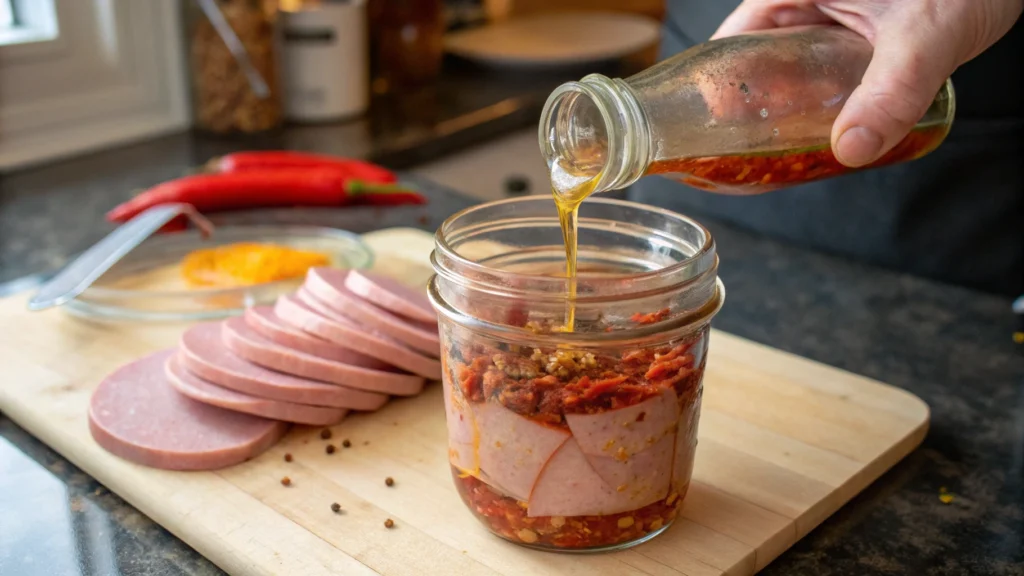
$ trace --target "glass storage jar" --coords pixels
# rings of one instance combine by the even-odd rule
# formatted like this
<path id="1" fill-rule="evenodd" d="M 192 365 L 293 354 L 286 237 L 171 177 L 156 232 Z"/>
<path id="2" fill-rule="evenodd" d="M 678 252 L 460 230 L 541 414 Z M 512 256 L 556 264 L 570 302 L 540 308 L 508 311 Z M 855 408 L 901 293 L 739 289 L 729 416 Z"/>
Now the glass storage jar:
<path id="1" fill-rule="evenodd" d="M 561 332 L 566 304 L 565 254 L 559 222 L 549 198 L 526 197 L 489 203 L 462 211 L 448 219 L 437 232 L 429 294 L 440 318 L 444 394 L 449 437 L 449 456 L 455 486 L 472 513 L 497 536 L 532 547 L 568 551 L 594 551 L 629 547 L 653 537 L 670 526 L 688 489 L 693 462 L 710 322 L 722 305 L 725 290 L 717 277 L 718 262 L 712 235 L 697 222 L 676 213 L 629 202 L 600 198 L 583 203 L 579 223 L 579 260 L 575 332 Z"/>
<path id="2" fill-rule="evenodd" d="M 213 0 L 216 6 L 244 49 L 253 67 L 269 88 L 269 94 L 262 98 L 253 91 L 249 79 L 221 36 L 195 0 L 190 0 L 185 4 L 186 11 L 194 122 L 198 129 L 221 134 L 262 132 L 282 126 L 283 120 L 283 109 L 279 84 L 277 59 L 279 43 L 275 21 L 277 4 L 263 0 Z"/>
<path id="3" fill-rule="evenodd" d="M 841 164 L 831 152 L 830 139 L 832 125 L 852 91 L 859 85 L 874 51 L 869 41 L 842 27 L 803 27 L 730 37 L 695 46 L 623 81 L 594 74 L 558 87 L 547 100 L 539 128 L 540 148 L 549 165 L 555 164 L 577 180 L 592 180 L 595 191 L 622 189 L 646 174 L 663 174 L 700 189 L 724 193 L 751 194 L 840 175 L 855 170 Z M 947 135 L 954 117 L 955 99 L 951 81 L 947 80 L 911 134 L 866 169 L 919 158 L 935 149 Z"/>

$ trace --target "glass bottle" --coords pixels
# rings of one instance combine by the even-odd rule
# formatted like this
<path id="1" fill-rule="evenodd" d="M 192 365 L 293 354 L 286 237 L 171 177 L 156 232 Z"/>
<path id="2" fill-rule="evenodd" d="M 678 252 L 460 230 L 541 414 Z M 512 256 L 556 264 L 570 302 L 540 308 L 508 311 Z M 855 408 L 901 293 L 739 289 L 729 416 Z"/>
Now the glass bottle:
<path id="1" fill-rule="evenodd" d="M 371 51 L 374 93 L 383 93 L 418 87 L 431 82 L 439 75 L 443 61 L 444 3 L 440 0 L 373 0 L 370 4 L 371 36 Z"/>
<path id="2" fill-rule="evenodd" d="M 698 188 L 721 193 L 752 194 L 836 176 L 856 170 L 840 164 L 831 152 L 830 136 L 833 123 L 853 90 L 859 85 L 874 50 L 866 39 L 842 27 L 801 27 L 726 38 L 695 46 L 623 81 L 595 74 L 561 85 L 548 97 L 539 126 L 540 148 L 550 167 L 556 165 L 575 182 L 586 181 L 595 192 L 624 188 L 646 174 L 662 174 Z M 954 117 L 955 99 L 952 83 L 947 80 L 923 117 L 908 136 L 883 157 L 865 168 L 881 166 L 919 158 L 935 149 L 947 135 Z"/>

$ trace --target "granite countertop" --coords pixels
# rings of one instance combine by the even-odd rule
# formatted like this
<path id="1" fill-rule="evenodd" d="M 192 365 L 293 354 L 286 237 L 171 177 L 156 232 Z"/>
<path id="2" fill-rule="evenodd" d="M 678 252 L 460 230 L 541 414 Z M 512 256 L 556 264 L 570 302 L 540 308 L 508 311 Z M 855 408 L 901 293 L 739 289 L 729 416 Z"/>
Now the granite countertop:
<path id="1" fill-rule="evenodd" d="M 764 570 L 773 575 L 969 574 L 1024 575 L 1024 354 L 1009 338 L 1014 326 L 1009 300 L 909 277 L 776 242 L 715 222 L 705 222 L 717 238 L 728 299 L 715 324 L 719 329 L 907 389 L 923 398 L 932 408 L 932 426 L 924 445 Z M 99 574 L 205 575 L 221 573 L 212 564 L 0 414 L 0 574 L 26 575 Z M 137 189 L 180 174 L 210 156 L 238 146 L 186 133 L 0 177 L 0 283 L 58 265 L 108 232 L 102 213 Z M 350 125 L 286 130 L 267 145 L 339 152 L 362 146 L 362 155 L 406 166 L 436 151 L 423 150 L 431 141 L 448 150 L 534 122 L 525 99 L 494 116 L 466 112 L 462 127 L 451 125 L 429 137 L 414 132 L 358 139 Z M 292 221 L 325 223 L 357 232 L 400 224 L 432 230 L 448 214 L 474 201 L 424 182 L 419 183 L 431 200 L 427 206 L 297 211 L 288 216 Z M 939 500 L 940 487 L 955 495 L 948 505 Z"/>

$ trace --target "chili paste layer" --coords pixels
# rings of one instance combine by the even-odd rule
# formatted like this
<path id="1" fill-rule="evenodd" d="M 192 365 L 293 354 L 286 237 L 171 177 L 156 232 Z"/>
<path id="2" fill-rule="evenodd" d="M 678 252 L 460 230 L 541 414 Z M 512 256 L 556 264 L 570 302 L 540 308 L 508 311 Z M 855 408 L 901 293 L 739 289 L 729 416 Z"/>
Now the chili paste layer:
<path id="1" fill-rule="evenodd" d="M 465 398 L 471 402 L 494 401 L 520 415 L 554 426 L 565 426 L 564 414 L 589 414 L 622 408 L 643 402 L 662 393 L 665 388 L 673 387 L 681 400 L 691 399 L 701 380 L 703 369 L 703 351 L 694 349 L 702 340 L 694 339 L 686 342 L 664 347 L 633 350 L 618 354 L 609 354 L 552 349 L 529 349 L 503 350 L 495 346 L 480 344 L 463 347 L 454 366 L 454 376 Z M 702 364 L 695 363 L 699 354 Z"/>

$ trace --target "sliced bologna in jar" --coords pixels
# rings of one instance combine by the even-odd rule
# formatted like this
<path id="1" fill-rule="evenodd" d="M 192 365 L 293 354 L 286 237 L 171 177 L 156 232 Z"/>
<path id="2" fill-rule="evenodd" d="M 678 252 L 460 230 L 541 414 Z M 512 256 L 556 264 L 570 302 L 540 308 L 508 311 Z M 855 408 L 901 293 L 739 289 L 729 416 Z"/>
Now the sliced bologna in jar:
<path id="1" fill-rule="evenodd" d="M 389 398 L 386 394 L 317 381 L 269 369 L 248 361 L 229 350 L 222 337 L 223 328 L 219 321 L 194 325 L 184 333 L 179 343 L 178 357 L 182 367 L 213 384 L 247 394 L 272 400 L 366 411 L 376 410 L 385 404 Z"/>
<path id="2" fill-rule="evenodd" d="M 480 470 L 478 448 L 479 436 L 471 404 L 466 400 L 461 391 L 455 385 L 446 369 L 442 384 L 445 405 L 449 444 L 449 459 L 451 464 L 464 474 L 479 475 Z"/>
<path id="3" fill-rule="evenodd" d="M 288 430 L 286 423 L 231 411 L 197 402 L 175 391 L 167 380 L 165 365 L 176 351 L 165 349 L 121 367 L 101 382 L 92 395 L 89 410 L 89 425 L 91 434 L 98 444 L 112 454 L 133 462 L 151 467 L 175 470 L 213 470 L 233 465 L 255 457 L 273 445 Z"/>
<path id="4" fill-rule="evenodd" d="M 671 487 L 678 494 L 684 494 L 691 479 L 697 443 L 697 437 L 702 398 L 702 388 L 698 393 L 695 402 L 683 408 L 683 413 L 676 434 L 675 449 Z"/>
<path id="5" fill-rule="evenodd" d="M 611 486 L 594 470 L 574 439 L 564 443 L 545 466 L 530 496 L 528 504 L 528 515 L 532 517 L 545 516 L 594 516 L 614 514 L 635 510 L 654 501 L 645 502 Z"/>
<path id="6" fill-rule="evenodd" d="M 279 297 L 275 305 L 275 312 L 283 320 L 302 330 L 355 350 L 366 355 L 386 361 L 392 365 L 433 380 L 439 379 L 441 375 L 440 361 L 426 356 L 408 348 L 402 344 L 362 326 L 358 325 L 332 310 L 302 288 L 296 296 L 286 295 Z"/>
<path id="7" fill-rule="evenodd" d="M 585 454 L 587 461 L 601 479 L 618 493 L 635 504 L 632 509 L 639 508 L 667 496 L 673 475 L 673 466 L 675 459 L 676 436 L 674 428 L 665 433 L 651 446 L 624 459 L 613 456 L 598 456 Z"/>
<path id="8" fill-rule="evenodd" d="M 542 469 L 552 456 L 570 437 L 567 431 L 542 424 L 517 414 L 494 402 L 472 403 L 476 424 L 479 435 L 479 464 L 481 473 L 492 479 L 505 492 L 521 501 L 527 501 Z"/>
<path id="9" fill-rule="evenodd" d="M 319 426 L 333 425 L 341 421 L 348 411 L 344 409 L 300 404 L 266 399 L 221 387 L 204 380 L 186 370 L 175 355 L 170 358 L 165 366 L 170 384 L 180 393 L 199 402 L 233 411 L 271 419 L 300 424 Z"/>
<path id="10" fill-rule="evenodd" d="M 355 351 L 297 329 L 281 320 L 274 311 L 272 306 L 257 306 L 246 309 L 244 316 L 247 323 L 255 330 L 268 339 L 283 346 L 316 356 L 348 364 L 372 369 L 383 370 L 389 369 L 390 365 L 378 359 L 361 354 Z"/>
<path id="11" fill-rule="evenodd" d="M 590 455 L 615 457 L 626 459 L 653 446 L 661 437 L 674 429 L 680 417 L 678 398 L 673 388 L 665 387 L 662 393 L 637 404 L 618 409 L 591 414 L 566 414 L 565 419 L 582 451 Z"/>
<path id="12" fill-rule="evenodd" d="M 243 319 L 235 317 L 222 322 L 222 337 L 229 350 L 249 361 L 280 372 L 379 393 L 405 396 L 418 394 L 423 388 L 424 380 L 418 376 L 393 372 L 371 370 L 328 360 L 280 346 L 264 338 L 250 328 Z"/>
<path id="13" fill-rule="evenodd" d="M 415 321 L 428 323 L 437 324 L 437 316 L 426 294 L 425 289 L 416 290 L 393 279 L 377 274 L 357 270 L 353 270 L 345 277 L 345 286 L 353 293 L 369 301 L 386 310 Z"/>
<path id="14" fill-rule="evenodd" d="M 433 322 L 428 324 L 403 318 L 373 304 L 374 298 L 364 299 L 351 291 L 346 285 L 346 279 L 351 273 L 350 271 L 319 267 L 308 270 L 303 288 L 330 308 L 354 322 L 387 336 L 417 351 L 436 357 L 440 355 L 440 346 L 437 323 Z"/>

